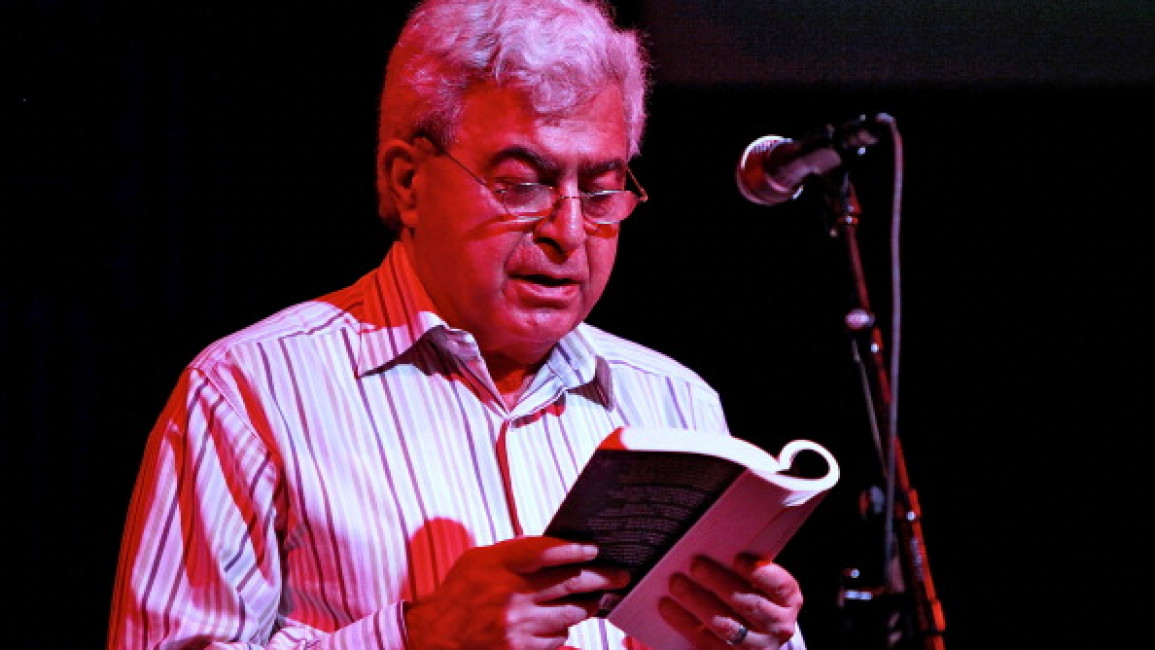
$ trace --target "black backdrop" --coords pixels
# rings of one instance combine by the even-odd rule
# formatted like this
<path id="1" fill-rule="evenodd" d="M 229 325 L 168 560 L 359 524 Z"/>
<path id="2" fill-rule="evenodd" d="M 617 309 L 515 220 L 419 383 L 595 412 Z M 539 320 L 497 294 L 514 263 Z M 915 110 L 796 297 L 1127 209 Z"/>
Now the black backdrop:
<path id="1" fill-rule="evenodd" d="M 796 136 L 861 113 L 886 112 L 895 116 L 906 147 L 903 218 L 904 325 L 900 433 L 923 505 L 930 562 L 948 617 L 947 647 L 1082 647 L 1093 633 L 1126 640 L 1142 623 L 1144 497 L 1138 461 L 1149 433 L 1146 314 L 1150 301 L 1151 80 L 958 82 L 930 78 L 719 83 L 681 82 L 666 70 L 653 94 L 651 124 L 636 171 L 654 198 L 624 228 L 618 270 L 592 322 L 672 354 L 703 374 L 721 391 L 735 433 L 775 451 L 787 438 L 813 437 L 834 449 L 847 477 L 781 558 L 801 578 L 809 600 L 803 621 L 813 650 L 834 649 L 840 617 L 833 601 L 839 572 L 859 543 L 850 536 L 854 493 L 877 469 L 842 322 L 848 288 L 839 246 L 824 231 L 819 203 L 810 195 L 771 210 L 743 202 L 732 183 L 735 159 L 747 142 L 768 132 Z M 8 646 L 89 649 L 102 645 L 120 529 L 145 436 L 184 363 L 208 342 L 288 304 L 345 285 L 374 266 L 386 245 L 373 211 L 372 150 L 379 74 L 404 8 L 188 3 L 139 7 L 99 0 L 71 3 L 3 1 L 0 17 L 0 158 L 1 348 L 4 370 L 0 410 L 8 617 Z M 890 159 L 884 146 L 866 155 L 852 175 L 865 208 L 861 238 L 876 306 L 886 318 Z M 621 3 L 624 21 L 645 24 L 648 3 Z"/>

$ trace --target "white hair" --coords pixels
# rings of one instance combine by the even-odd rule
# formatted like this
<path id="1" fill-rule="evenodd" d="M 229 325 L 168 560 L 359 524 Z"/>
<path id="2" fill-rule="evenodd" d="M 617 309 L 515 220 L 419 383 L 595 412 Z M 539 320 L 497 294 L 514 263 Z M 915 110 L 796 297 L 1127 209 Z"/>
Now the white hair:
<path id="1" fill-rule="evenodd" d="M 379 143 L 427 134 L 445 146 L 453 142 L 466 91 L 482 82 L 522 90 L 535 111 L 544 116 L 571 114 L 584 106 L 607 86 L 615 83 L 621 90 L 631 156 L 638 154 L 646 118 L 645 101 L 649 88 L 648 59 L 637 31 L 620 29 L 614 25 L 612 10 L 603 0 L 424 0 L 413 10 L 389 59 L 380 106 Z M 388 197 L 381 197 L 381 217 L 394 228 L 397 213 Z"/>

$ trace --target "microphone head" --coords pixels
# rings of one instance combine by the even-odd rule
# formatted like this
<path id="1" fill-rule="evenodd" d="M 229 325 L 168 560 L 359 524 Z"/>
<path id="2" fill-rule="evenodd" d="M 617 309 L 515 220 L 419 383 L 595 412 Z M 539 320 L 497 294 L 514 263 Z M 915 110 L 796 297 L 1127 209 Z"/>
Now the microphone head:
<path id="1" fill-rule="evenodd" d="M 739 190 L 746 199 L 754 203 L 767 206 L 773 206 L 796 198 L 803 191 L 800 183 L 796 186 L 781 185 L 772 175 L 767 173 L 766 163 L 777 148 L 796 143 L 792 139 L 776 135 L 765 135 L 755 140 L 745 148 L 739 160 L 736 171 L 736 179 Z"/>
<path id="2" fill-rule="evenodd" d="M 760 205 L 772 206 L 798 198 L 807 177 L 827 174 L 859 156 L 869 147 L 879 142 L 886 127 L 893 124 L 893 118 L 884 113 L 868 116 L 864 115 L 838 126 L 830 125 L 821 133 L 796 140 L 776 135 L 762 136 L 747 146 L 739 160 L 736 172 L 736 178 L 739 190 L 746 199 Z"/>

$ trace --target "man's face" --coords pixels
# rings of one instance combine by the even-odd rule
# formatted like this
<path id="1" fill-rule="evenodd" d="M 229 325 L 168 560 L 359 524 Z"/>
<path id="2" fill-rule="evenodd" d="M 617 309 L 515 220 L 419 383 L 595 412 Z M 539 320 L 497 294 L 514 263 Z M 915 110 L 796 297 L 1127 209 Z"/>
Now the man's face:
<path id="1" fill-rule="evenodd" d="M 451 325 L 474 333 L 486 360 L 531 365 L 543 359 L 553 345 L 588 315 L 607 285 L 616 253 L 619 226 L 586 223 L 577 200 L 562 200 L 553 215 L 532 223 L 509 222 L 497 197 L 446 156 L 430 148 L 420 156 L 414 179 L 415 207 L 401 214 L 406 231 L 403 236 L 420 278 L 442 316 Z M 536 182 L 555 186 L 564 197 L 587 191 L 625 188 L 628 138 L 620 93 L 615 86 L 606 90 L 579 114 L 563 118 L 541 118 L 528 109 L 519 92 L 484 85 L 468 93 L 455 144 L 447 152 L 485 181 Z"/>

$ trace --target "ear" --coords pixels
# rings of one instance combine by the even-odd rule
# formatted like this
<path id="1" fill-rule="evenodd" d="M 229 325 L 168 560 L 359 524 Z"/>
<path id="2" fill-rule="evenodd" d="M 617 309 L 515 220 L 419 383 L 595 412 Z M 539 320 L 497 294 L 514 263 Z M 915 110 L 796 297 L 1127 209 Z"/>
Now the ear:
<path id="1" fill-rule="evenodd" d="M 397 225 L 409 228 L 415 227 L 417 222 L 417 185 L 418 163 L 424 152 L 418 147 L 408 142 L 398 139 L 393 139 L 382 145 L 378 151 L 377 187 L 380 204 L 379 208 L 382 214 L 395 213 L 400 223 Z"/>

